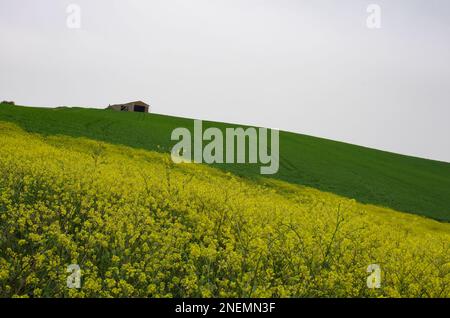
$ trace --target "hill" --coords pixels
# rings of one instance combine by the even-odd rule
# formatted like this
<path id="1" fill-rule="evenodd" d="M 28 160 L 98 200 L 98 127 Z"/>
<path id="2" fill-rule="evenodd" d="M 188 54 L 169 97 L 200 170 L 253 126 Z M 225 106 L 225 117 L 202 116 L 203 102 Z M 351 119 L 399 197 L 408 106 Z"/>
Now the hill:
<path id="1" fill-rule="evenodd" d="M 450 224 L 361 203 L 329 193 L 272 179 L 251 180 L 204 165 L 173 164 L 169 155 L 81 138 L 27 133 L 14 124 L 0 121 L 0 263 L 0 297 L 355 297 L 450 297 Z M 71 263 L 81 270 L 80 288 L 67 288 L 68 277 L 67 268 Z M 381 289 L 368 288 L 367 282 L 380 282 Z M 374 268 L 371 275 L 367 269 Z"/>
<path id="2" fill-rule="evenodd" d="M 280 132 L 280 169 L 274 178 L 296 184 L 305 185 L 324 191 L 355 199 L 360 202 L 389 207 L 399 211 L 414 213 L 440 220 L 450 221 L 450 164 L 446 163 L 401 155 L 353 145 L 289 132 Z M 153 114 L 123 113 L 94 109 L 72 108 L 35 108 L 1 104 L 0 109 L 0 120 L 15 123 L 27 131 L 47 135 L 65 135 L 73 137 L 84 137 L 110 143 L 163 152 L 169 152 L 173 143 L 169 140 L 172 130 L 177 127 L 193 127 L 193 121 L 189 119 Z M 215 165 L 236 174 L 252 178 L 260 178 L 258 167 L 250 165 L 228 165 Z M 205 127 L 213 126 L 223 129 L 234 125 L 224 123 L 204 122 Z"/>

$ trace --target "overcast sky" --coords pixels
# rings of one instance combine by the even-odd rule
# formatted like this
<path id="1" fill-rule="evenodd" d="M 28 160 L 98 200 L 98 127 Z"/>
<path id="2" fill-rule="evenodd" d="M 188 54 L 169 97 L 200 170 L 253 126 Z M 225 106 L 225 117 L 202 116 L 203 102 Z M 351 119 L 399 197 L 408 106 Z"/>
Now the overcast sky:
<path id="1" fill-rule="evenodd" d="M 398 0 L 394 1 L 334 0 L 160 0 L 96 0 L 74 1 L 48 0 L 0 0 L 0 99 L 13 100 L 18 104 L 51 107 L 63 105 L 103 108 L 109 104 L 137 100 L 150 103 L 154 112 L 189 117 L 270 127 L 323 137 L 396 152 L 450 162 L 450 0 Z M 381 7 L 381 29 L 367 28 L 367 8 L 373 2 Z M 81 28 L 75 29 L 67 27 L 67 6 L 75 2 L 81 9 Z"/>

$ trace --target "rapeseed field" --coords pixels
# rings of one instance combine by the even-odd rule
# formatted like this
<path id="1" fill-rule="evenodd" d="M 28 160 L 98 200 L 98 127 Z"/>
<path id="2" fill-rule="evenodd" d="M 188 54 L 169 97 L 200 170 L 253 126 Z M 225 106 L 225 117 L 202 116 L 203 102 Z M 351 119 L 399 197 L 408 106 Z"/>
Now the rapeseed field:
<path id="1" fill-rule="evenodd" d="M 450 297 L 450 224 L 377 206 L 361 204 L 354 200 L 310 188 L 269 179 L 247 179 L 202 165 L 188 164 L 173 164 L 169 155 L 86 139 L 63 136 L 46 136 L 28 133 L 11 123 L 0 122 L 0 297 Z M 67 288 L 67 266 L 77 263 L 81 270 L 81 288 Z M 369 264 L 378 264 L 381 270 L 380 288 L 372 289 L 367 287 L 368 268 Z"/>

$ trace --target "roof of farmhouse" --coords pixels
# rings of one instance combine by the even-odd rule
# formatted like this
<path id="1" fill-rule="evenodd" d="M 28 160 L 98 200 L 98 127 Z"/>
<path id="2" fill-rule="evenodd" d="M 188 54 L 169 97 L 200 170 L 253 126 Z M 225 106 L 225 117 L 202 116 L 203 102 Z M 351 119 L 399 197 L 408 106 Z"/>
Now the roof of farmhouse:
<path id="1" fill-rule="evenodd" d="M 131 102 L 130 102 L 115 104 L 109 106 L 122 105 L 137 104 L 139 104 L 148 106 L 150 105 L 142 101 L 133 101 Z"/>

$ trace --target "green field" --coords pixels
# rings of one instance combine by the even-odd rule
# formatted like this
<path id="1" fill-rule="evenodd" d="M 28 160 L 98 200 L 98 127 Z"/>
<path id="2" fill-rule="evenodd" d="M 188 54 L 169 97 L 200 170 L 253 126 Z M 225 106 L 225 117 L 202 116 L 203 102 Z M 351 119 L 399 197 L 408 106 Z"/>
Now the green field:
<path id="1" fill-rule="evenodd" d="M 389 207 L 399 211 L 414 213 L 440 220 L 450 221 L 450 163 L 441 162 L 405 156 L 309 136 L 280 131 L 280 168 L 278 173 L 272 177 L 292 183 L 304 185 L 328 192 L 355 199 L 360 202 Z M 27 131 L 47 135 L 65 135 L 73 137 L 84 137 L 105 142 L 167 153 L 173 144 L 170 139 L 171 131 L 177 127 L 192 127 L 194 122 L 190 119 L 153 114 L 125 113 L 94 109 L 72 108 L 35 108 L 0 104 L 0 121 L 10 121 Z M 246 177 L 259 178 L 259 166 L 232 164 L 227 164 L 218 167 Z M 205 127 L 213 126 L 221 128 L 234 127 L 230 124 L 204 122 Z"/>

